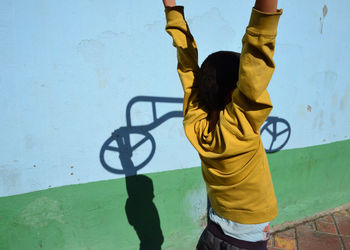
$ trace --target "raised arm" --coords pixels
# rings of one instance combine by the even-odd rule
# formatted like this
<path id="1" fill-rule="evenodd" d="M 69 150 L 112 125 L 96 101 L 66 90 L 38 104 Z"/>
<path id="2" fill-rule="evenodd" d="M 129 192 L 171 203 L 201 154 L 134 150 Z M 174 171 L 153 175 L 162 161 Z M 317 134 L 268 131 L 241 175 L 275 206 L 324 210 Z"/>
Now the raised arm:
<path id="1" fill-rule="evenodd" d="M 194 85 L 194 81 L 195 75 L 199 68 L 198 65 L 198 56 L 197 47 L 194 39 L 191 34 L 188 26 L 185 20 L 184 15 L 184 8 L 181 6 L 176 6 L 175 0 L 163 0 L 165 8 L 166 18 L 167 23 L 166 26 L 166 31 L 169 33 L 173 40 L 173 45 L 177 50 L 177 58 L 178 62 L 177 69 L 182 85 L 184 92 L 183 112 L 185 117 L 189 110 L 197 107 L 197 92 L 193 85 Z"/>
<path id="2" fill-rule="evenodd" d="M 238 105 L 240 109 L 245 111 L 245 116 L 248 120 L 255 133 L 259 133 L 260 128 L 272 109 L 272 105 L 268 93 L 266 89 L 270 81 L 275 68 L 273 58 L 275 47 L 275 40 L 279 18 L 282 12 L 281 10 L 277 10 L 277 0 L 256 0 L 246 32 L 242 40 L 242 48 L 239 75 L 239 79 L 237 85 L 237 90 L 233 93 L 232 100 L 234 105 Z"/>

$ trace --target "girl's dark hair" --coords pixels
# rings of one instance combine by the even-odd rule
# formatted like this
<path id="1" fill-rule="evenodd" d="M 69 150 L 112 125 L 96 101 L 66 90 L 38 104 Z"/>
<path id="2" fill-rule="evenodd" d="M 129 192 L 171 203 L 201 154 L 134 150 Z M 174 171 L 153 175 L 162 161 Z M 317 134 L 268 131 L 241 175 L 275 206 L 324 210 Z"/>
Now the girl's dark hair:
<path id="1" fill-rule="evenodd" d="M 238 77 L 240 58 L 240 54 L 235 52 L 227 51 L 220 51 L 209 55 L 204 61 L 201 66 L 198 74 L 196 78 L 196 83 L 198 87 L 199 91 L 199 97 L 198 95 L 200 105 L 208 112 L 215 110 L 223 110 L 227 104 L 227 98 L 229 93 L 236 88 Z"/>

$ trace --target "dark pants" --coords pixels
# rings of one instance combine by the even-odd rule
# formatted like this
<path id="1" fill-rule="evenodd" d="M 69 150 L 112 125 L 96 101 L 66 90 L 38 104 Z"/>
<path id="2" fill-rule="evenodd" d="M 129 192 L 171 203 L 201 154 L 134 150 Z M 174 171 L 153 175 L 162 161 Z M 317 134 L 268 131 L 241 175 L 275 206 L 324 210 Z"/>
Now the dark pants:
<path id="1" fill-rule="evenodd" d="M 203 232 L 198 242 L 196 249 L 199 250 L 267 250 L 267 241 L 251 242 L 236 239 L 228 236 L 224 234 L 220 226 L 209 220 L 208 225 Z"/>

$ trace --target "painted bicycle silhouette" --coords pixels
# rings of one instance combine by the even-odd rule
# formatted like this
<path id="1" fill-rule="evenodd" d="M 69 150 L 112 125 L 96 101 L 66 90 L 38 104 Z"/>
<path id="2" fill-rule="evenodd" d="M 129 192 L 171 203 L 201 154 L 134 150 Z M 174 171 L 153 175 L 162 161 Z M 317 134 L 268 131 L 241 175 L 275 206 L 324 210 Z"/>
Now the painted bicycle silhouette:
<path id="1" fill-rule="evenodd" d="M 156 142 L 150 131 L 154 129 L 171 118 L 182 118 L 183 114 L 182 111 L 170 111 L 161 116 L 157 116 L 157 111 L 156 107 L 157 103 L 164 103 L 183 104 L 183 98 L 160 97 L 146 96 L 138 96 L 131 99 L 127 105 L 126 112 L 126 126 L 123 126 L 113 132 L 111 136 L 105 141 L 100 151 L 100 161 L 103 167 L 109 172 L 117 174 L 122 174 L 128 176 L 136 175 L 138 171 L 144 167 L 150 162 L 154 155 L 156 150 Z M 267 136 L 271 137 L 271 144 L 265 149 L 267 153 L 272 153 L 281 150 L 287 143 L 290 137 L 291 131 L 290 125 L 285 119 L 277 117 L 269 116 L 261 129 L 261 135 Z M 152 107 L 152 116 L 153 120 L 150 124 L 133 126 L 131 120 L 131 107 L 137 103 L 150 103 Z M 150 143 L 151 149 L 149 153 L 142 162 L 135 165 L 132 159 L 133 152 L 148 141 Z M 119 154 L 119 158 L 122 168 L 116 168 L 111 166 L 106 160 L 105 156 L 107 152 L 114 152 Z M 138 134 L 142 138 L 135 143 L 131 144 L 130 136 Z M 285 140 L 276 140 L 283 135 Z"/>

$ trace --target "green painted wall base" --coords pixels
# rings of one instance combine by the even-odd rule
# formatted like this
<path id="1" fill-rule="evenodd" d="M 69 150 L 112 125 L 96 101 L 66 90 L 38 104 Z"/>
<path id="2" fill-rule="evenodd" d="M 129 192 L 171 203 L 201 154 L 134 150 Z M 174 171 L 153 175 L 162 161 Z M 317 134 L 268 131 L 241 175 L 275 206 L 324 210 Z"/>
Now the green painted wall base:
<path id="1" fill-rule="evenodd" d="M 274 220 L 273 225 L 280 224 L 287 221 L 292 221 L 306 217 L 322 211 L 337 207 L 346 203 L 350 202 L 350 140 L 300 149 L 286 150 L 268 156 L 271 168 L 271 172 L 279 205 L 279 216 Z"/>
<path id="2" fill-rule="evenodd" d="M 200 167 L 171 171 L 115 180 L 61 187 L 25 194 L 0 198 L 0 249 L 9 250 L 54 249 L 117 250 L 139 249 L 140 237 L 144 245 L 151 249 L 157 249 L 163 240 L 162 249 L 176 249 L 180 250 L 193 249 L 206 222 L 206 198 L 205 187 L 201 177 Z M 272 224 L 277 224 L 298 219 L 350 202 L 350 173 L 349 169 L 350 155 L 350 140 L 330 144 L 300 149 L 286 150 L 268 156 L 279 205 L 279 216 Z"/>
<path id="3" fill-rule="evenodd" d="M 0 250 L 62 249 L 77 250 L 81 249 L 90 250 L 128 249 L 132 250 L 139 249 L 140 241 L 134 228 L 129 224 L 128 217 L 137 229 L 149 249 L 157 250 L 149 241 L 159 241 L 164 237 L 163 249 L 193 249 L 194 245 L 202 230 L 201 225 L 205 220 L 206 193 L 204 184 L 201 179 L 201 173 L 200 168 L 189 169 L 157 173 L 146 176 L 138 176 L 128 181 L 128 190 L 132 198 L 128 203 L 128 216 L 125 208 L 128 197 L 125 179 L 121 179 L 61 187 L 25 194 L 8 197 L 0 198 Z M 161 232 L 157 231 L 160 226 Z"/>

